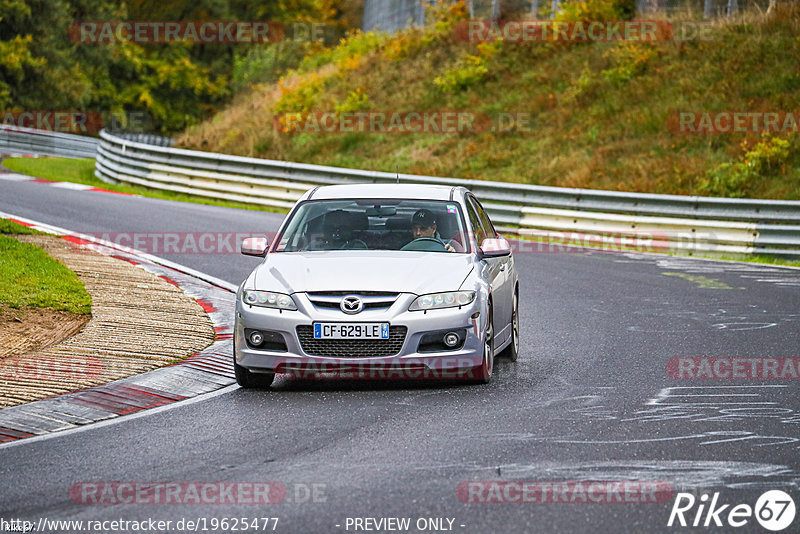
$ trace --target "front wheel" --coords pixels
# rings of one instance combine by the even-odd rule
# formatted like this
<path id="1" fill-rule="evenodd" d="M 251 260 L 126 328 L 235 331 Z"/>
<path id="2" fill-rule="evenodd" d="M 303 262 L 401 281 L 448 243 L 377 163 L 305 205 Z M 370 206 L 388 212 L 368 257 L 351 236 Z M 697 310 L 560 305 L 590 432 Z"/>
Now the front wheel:
<path id="1" fill-rule="evenodd" d="M 478 371 L 477 378 L 477 382 L 483 384 L 488 384 L 491 380 L 493 371 L 494 355 L 494 349 L 493 351 L 494 341 L 493 312 L 491 303 L 490 301 L 487 312 L 487 324 L 484 336 L 484 346 L 482 364 L 474 369 Z"/>
<path id="2" fill-rule="evenodd" d="M 234 368 L 236 380 L 239 386 L 243 388 L 268 388 L 272 383 L 274 379 L 274 372 L 256 373 L 252 372 L 234 362 Z"/>
<path id="3" fill-rule="evenodd" d="M 260 373 L 254 373 L 243 367 L 237 364 L 234 355 L 233 359 L 233 363 L 236 381 L 241 388 L 268 388 L 272 383 L 274 379 L 274 372 Z"/>
<path id="4" fill-rule="evenodd" d="M 518 296 L 516 290 L 513 297 L 512 315 L 511 319 L 512 335 L 512 339 L 508 346 L 500 353 L 500 356 L 507 358 L 511 361 L 517 361 L 519 350 L 519 324 L 518 301 Z"/>

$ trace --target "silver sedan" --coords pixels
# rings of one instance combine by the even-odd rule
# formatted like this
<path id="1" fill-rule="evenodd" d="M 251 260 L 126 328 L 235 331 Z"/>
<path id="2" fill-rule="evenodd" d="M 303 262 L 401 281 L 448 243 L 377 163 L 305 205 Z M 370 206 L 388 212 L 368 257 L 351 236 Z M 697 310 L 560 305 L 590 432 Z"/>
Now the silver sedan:
<path id="1" fill-rule="evenodd" d="M 234 340 L 234 363 L 237 382 L 244 387 L 268 387 L 277 373 L 306 377 L 413 379 L 457 379 L 486 383 L 491 379 L 496 353 L 516 361 L 519 349 L 518 277 L 509 243 L 499 235 L 477 198 L 465 187 L 387 184 L 321 186 L 304 194 L 285 219 L 274 239 L 254 238 L 244 239 L 241 253 L 266 258 L 238 288 Z"/>

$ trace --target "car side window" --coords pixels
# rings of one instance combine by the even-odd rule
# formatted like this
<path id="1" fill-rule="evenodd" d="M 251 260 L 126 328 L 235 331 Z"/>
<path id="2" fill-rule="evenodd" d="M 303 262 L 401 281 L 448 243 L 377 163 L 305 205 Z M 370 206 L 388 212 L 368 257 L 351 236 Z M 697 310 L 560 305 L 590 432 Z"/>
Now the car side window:
<path id="1" fill-rule="evenodd" d="M 467 199 L 467 212 L 469 220 L 477 241 L 478 247 L 487 236 L 486 231 L 477 210 L 474 200 L 470 196 Z"/>
<path id="2" fill-rule="evenodd" d="M 497 238 L 497 233 L 494 228 L 492 223 L 482 205 L 476 199 L 472 199 L 475 203 L 477 212 L 479 217 L 485 230 L 487 237 L 492 238 Z"/>

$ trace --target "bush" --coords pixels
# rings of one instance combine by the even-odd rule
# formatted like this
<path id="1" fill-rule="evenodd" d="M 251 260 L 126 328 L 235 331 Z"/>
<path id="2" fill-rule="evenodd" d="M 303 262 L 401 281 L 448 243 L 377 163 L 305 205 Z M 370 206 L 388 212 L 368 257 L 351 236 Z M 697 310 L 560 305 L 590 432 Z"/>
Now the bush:
<path id="1" fill-rule="evenodd" d="M 281 94 L 274 106 L 274 112 L 276 115 L 287 112 L 308 112 L 312 111 L 317 102 L 317 98 L 323 91 L 325 79 L 314 73 L 300 78 L 293 86 L 286 85 L 285 80 L 278 81 Z"/>
<path id="2" fill-rule="evenodd" d="M 467 54 L 458 61 L 455 66 L 447 71 L 441 76 L 435 78 L 433 83 L 442 90 L 447 91 L 451 91 L 460 90 L 476 84 L 484 79 L 489 70 L 488 65 L 491 60 L 495 57 L 502 47 L 502 40 L 496 40 L 478 44 L 478 55 Z"/>
<path id="3" fill-rule="evenodd" d="M 753 192 L 764 178 L 776 173 L 785 173 L 792 151 L 789 141 L 775 137 L 771 137 L 765 133 L 761 141 L 748 150 L 746 140 L 741 145 L 745 152 L 742 161 L 734 163 L 723 163 L 712 169 L 699 185 L 700 193 L 714 196 L 743 197 Z"/>
<path id="4" fill-rule="evenodd" d="M 382 32 L 370 32 L 364 33 L 360 30 L 352 30 L 346 37 L 342 38 L 337 46 L 321 50 L 317 50 L 305 57 L 300 64 L 299 70 L 306 72 L 312 71 L 326 64 L 333 63 L 339 64 L 345 62 L 348 58 L 364 56 L 381 49 L 392 36 Z"/>
<path id="5" fill-rule="evenodd" d="M 649 62 L 656 54 L 655 49 L 650 45 L 631 42 L 622 42 L 604 52 L 603 57 L 611 61 L 612 67 L 602 71 L 602 75 L 606 81 L 616 84 L 623 83 L 644 72 Z"/>
<path id="6" fill-rule="evenodd" d="M 344 102 L 336 104 L 334 108 L 337 114 L 340 113 L 345 113 L 368 109 L 370 101 L 369 97 L 362 88 L 357 88 L 356 90 L 349 93 Z"/>
<path id="7" fill-rule="evenodd" d="M 612 20 L 618 20 L 622 19 L 622 15 L 619 10 L 617 1 L 613 0 L 588 0 L 584 1 L 568 0 L 560 4 L 560 11 L 555 15 L 555 20 L 560 21 L 572 22 Z"/>
<path id="8" fill-rule="evenodd" d="M 289 70 L 297 67 L 306 55 L 308 46 L 304 43 L 299 43 L 295 41 L 286 41 L 277 43 L 252 47 L 243 55 L 237 55 L 234 59 L 232 83 L 234 91 L 238 91 L 253 83 L 275 83 Z"/>

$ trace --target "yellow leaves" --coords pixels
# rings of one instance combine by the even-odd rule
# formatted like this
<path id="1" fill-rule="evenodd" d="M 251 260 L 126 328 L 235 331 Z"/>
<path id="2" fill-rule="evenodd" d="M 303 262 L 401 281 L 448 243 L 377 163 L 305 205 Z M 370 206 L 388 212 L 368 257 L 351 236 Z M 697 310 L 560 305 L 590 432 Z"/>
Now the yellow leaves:
<path id="1" fill-rule="evenodd" d="M 466 54 L 460 58 L 452 68 L 448 70 L 441 76 L 435 78 L 433 82 L 439 88 L 446 91 L 453 91 L 457 89 L 462 89 L 473 85 L 483 80 L 488 73 L 488 67 L 489 63 L 501 49 L 503 44 L 503 40 L 499 39 L 494 41 L 485 42 L 478 44 L 478 55 Z"/>
<path id="2" fill-rule="evenodd" d="M 425 19 L 427 23 L 433 22 L 440 29 L 446 29 L 461 20 L 465 20 L 469 18 L 469 11 L 466 0 L 451 1 L 429 2 L 425 4 Z"/>
<path id="3" fill-rule="evenodd" d="M 645 71 L 646 67 L 657 54 L 656 50 L 648 43 L 626 42 L 621 42 L 609 49 L 603 54 L 603 58 L 609 60 L 612 64 L 611 68 L 602 71 L 603 78 L 612 83 L 623 83 L 640 74 Z"/>
<path id="4" fill-rule="evenodd" d="M 370 99 L 366 92 L 363 88 L 360 87 L 355 90 L 350 92 L 344 102 L 335 105 L 335 110 L 337 114 L 346 113 L 363 110 L 369 108 Z"/>
<path id="5" fill-rule="evenodd" d="M 41 57 L 34 57 L 31 53 L 28 47 L 32 41 L 32 35 L 18 36 L 9 41 L 0 41 L 0 64 L 6 69 L 17 76 L 21 75 L 24 66 L 39 67 L 46 65 L 46 59 Z"/>
<path id="6" fill-rule="evenodd" d="M 412 27 L 397 33 L 389 40 L 384 49 L 384 54 L 387 59 L 394 61 L 406 58 L 414 51 L 419 49 L 423 44 L 422 33 L 416 28 Z"/>
<path id="7" fill-rule="evenodd" d="M 554 20 L 571 22 L 609 21 L 618 20 L 621 18 L 616 8 L 614 0 L 590 0 L 578 2 L 568 0 L 560 3 L 560 10 L 554 18 Z"/>
<path id="8" fill-rule="evenodd" d="M 351 56 L 347 56 L 341 59 L 338 63 L 338 68 L 342 71 L 352 71 L 358 68 L 360 64 L 361 55 L 356 54 Z"/>
<path id="9" fill-rule="evenodd" d="M 482 58 L 489 59 L 493 58 L 502 49 L 503 43 L 503 39 L 496 39 L 490 41 L 482 42 L 477 45 L 478 47 L 479 54 Z"/>
<path id="10" fill-rule="evenodd" d="M 280 96 L 276 102 L 273 110 L 275 114 L 290 112 L 304 112 L 311 111 L 316 102 L 317 96 L 321 93 L 324 86 L 325 79 L 316 73 L 312 73 L 301 77 L 292 85 L 288 85 L 284 79 L 279 81 Z"/>
<path id="11" fill-rule="evenodd" d="M 460 20 L 464 20 L 469 18 L 469 9 L 465 0 L 460 0 L 447 7 L 448 17 L 451 19 Z"/>
<path id="12" fill-rule="evenodd" d="M 148 108 L 151 108 L 153 104 L 153 99 L 151 94 L 149 90 L 143 90 L 138 98 L 138 102 L 144 105 Z"/>
<path id="13" fill-rule="evenodd" d="M 482 64 L 483 60 L 480 56 L 472 55 L 467 55 L 465 56 L 465 60 L 468 65 L 470 65 L 477 66 Z"/>

